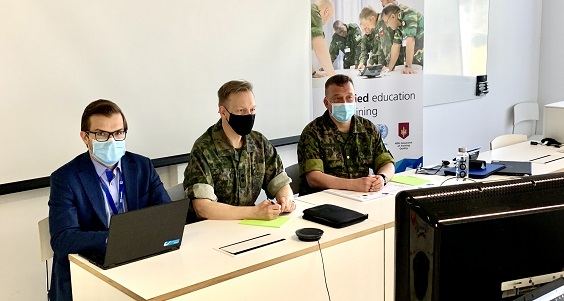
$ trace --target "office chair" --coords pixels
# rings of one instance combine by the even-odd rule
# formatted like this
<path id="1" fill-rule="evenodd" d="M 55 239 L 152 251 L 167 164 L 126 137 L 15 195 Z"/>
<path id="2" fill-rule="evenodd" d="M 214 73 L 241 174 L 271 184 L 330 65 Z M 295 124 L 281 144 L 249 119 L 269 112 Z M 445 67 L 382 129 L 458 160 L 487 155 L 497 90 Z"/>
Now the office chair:
<path id="1" fill-rule="evenodd" d="M 490 143 L 490 150 L 495 150 L 493 149 L 499 148 L 510 145 L 522 142 L 529 140 L 528 139 L 527 135 L 521 134 L 504 134 L 506 135 L 501 135 L 493 139 Z"/>
<path id="2" fill-rule="evenodd" d="M 292 180 L 290 184 L 290 186 L 294 194 L 294 195 L 299 193 L 300 186 L 301 180 L 299 173 L 299 165 L 296 163 L 285 168 L 285 170 L 287 174 Z"/>
<path id="3" fill-rule="evenodd" d="M 185 192 L 183 187 L 183 183 L 180 183 L 166 189 L 166 190 L 170 197 L 172 201 L 176 201 L 181 200 L 185 198 Z"/>
<path id="4" fill-rule="evenodd" d="M 513 127 L 512 133 L 515 133 L 515 126 L 519 123 L 526 121 L 534 121 L 535 125 L 533 135 L 536 134 L 537 124 L 539 117 L 539 110 L 538 103 L 528 102 L 518 103 L 518 104 L 514 105 L 513 110 L 514 110 Z"/>
<path id="5" fill-rule="evenodd" d="M 50 244 L 49 220 L 50 218 L 46 217 L 38 222 L 40 249 L 41 261 L 45 261 L 46 275 L 46 281 L 47 299 L 48 301 L 49 287 L 49 266 L 48 261 L 53 258 L 53 251 Z"/>

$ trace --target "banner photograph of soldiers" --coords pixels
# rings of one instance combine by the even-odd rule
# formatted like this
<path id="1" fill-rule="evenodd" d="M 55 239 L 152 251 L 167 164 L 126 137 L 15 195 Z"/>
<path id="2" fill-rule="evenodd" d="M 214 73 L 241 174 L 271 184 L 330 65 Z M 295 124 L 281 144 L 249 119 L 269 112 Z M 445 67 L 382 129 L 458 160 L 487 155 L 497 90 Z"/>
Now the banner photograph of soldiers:
<path id="1" fill-rule="evenodd" d="M 329 76 L 340 73 L 370 77 L 377 77 L 391 72 L 403 74 L 414 74 L 422 72 L 424 64 L 424 30 L 423 1 L 412 0 L 408 1 L 382 0 L 312 0 L 311 13 L 312 77 L 317 78 Z"/>
<path id="2" fill-rule="evenodd" d="M 326 83 L 328 79 L 337 74 L 347 75 L 353 81 L 355 97 L 354 104 L 350 106 L 355 119 L 365 118 L 372 122 L 378 130 L 386 148 L 394 155 L 396 173 L 411 168 L 415 168 L 422 162 L 423 146 L 422 142 L 423 132 L 422 125 L 424 54 L 424 33 L 423 0 L 404 0 L 400 2 L 391 0 L 311 0 L 311 49 L 312 95 L 312 119 L 325 114 L 329 110 L 327 106 Z"/>

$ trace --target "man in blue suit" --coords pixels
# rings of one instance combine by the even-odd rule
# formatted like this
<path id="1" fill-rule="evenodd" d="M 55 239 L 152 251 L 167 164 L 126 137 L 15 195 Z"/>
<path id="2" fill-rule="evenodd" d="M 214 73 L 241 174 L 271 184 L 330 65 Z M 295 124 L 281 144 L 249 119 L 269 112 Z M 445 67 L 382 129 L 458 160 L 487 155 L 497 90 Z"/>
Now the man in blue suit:
<path id="1" fill-rule="evenodd" d="M 170 198 L 152 164 L 148 158 L 125 151 L 125 139 L 128 128 L 126 119 L 121 110 L 115 103 L 107 100 L 98 100 L 89 104 L 82 114 L 80 135 L 88 150 L 54 172 L 50 178 L 49 221 L 52 247 L 54 254 L 51 288 L 49 295 L 51 301 L 60 300 L 72 300 L 71 282 L 68 255 L 74 253 L 105 252 L 109 225 L 112 215 L 145 207 L 170 202 Z"/>

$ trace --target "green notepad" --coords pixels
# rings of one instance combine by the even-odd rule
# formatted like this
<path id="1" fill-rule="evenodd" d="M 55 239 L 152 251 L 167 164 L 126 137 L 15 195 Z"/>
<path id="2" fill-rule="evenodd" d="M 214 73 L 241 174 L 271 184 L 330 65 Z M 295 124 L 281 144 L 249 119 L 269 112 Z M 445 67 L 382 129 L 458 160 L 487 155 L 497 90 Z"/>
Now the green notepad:
<path id="1" fill-rule="evenodd" d="M 393 182 L 415 186 L 421 185 L 430 182 L 430 180 L 424 179 L 418 177 L 412 176 L 407 176 L 397 175 L 399 176 L 394 176 L 391 180 L 391 182 Z"/>
<path id="2" fill-rule="evenodd" d="M 289 217 L 283 217 L 279 216 L 279 217 L 273 220 L 268 221 L 264 220 L 255 220 L 247 219 L 241 220 L 239 224 L 248 225 L 258 226 L 269 227 L 279 228 L 286 222 L 291 218 Z"/>

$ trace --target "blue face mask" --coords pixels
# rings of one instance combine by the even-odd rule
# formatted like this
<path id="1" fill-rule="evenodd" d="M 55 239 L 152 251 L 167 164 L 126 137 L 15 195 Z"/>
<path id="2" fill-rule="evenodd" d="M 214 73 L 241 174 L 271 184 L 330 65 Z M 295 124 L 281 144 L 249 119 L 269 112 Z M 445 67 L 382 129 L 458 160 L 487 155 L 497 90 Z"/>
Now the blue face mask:
<path id="1" fill-rule="evenodd" d="M 115 141 L 111 139 L 105 142 L 100 142 L 96 140 L 92 140 L 93 147 L 92 152 L 93 156 L 106 166 L 110 166 L 116 164 L 121 158 L 125 153 L 126 149 L 125 144 L 125 140 L 121 141 Z"/>
<path id="2" fill-rule="evenodd" d="M 352 103 L 333 103 L 332 106 L 332 115 L 337 121 L 341 122 L 345 122 L 351 119 L 355 112 L 356 108 L 356 104 L 354 102 Z"/>

